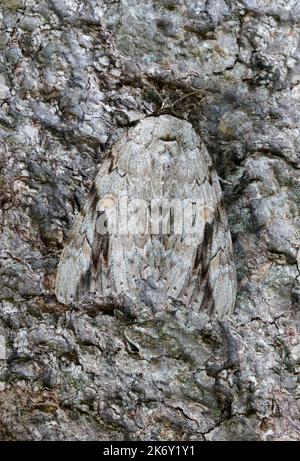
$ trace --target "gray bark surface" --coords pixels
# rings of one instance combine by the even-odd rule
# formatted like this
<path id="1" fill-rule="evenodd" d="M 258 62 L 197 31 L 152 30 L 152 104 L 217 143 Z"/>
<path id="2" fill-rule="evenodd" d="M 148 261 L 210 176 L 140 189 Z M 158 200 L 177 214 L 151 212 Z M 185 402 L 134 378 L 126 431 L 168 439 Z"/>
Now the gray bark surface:
<path id="1" fill-rule="evenodd" d="M 300 440 L 299 387 L 300 345 L 299 335 L 300 261 L 297 257 L 300 244 L 299 210 L 300 190 L 300 72 L 299 57 L 300 5 L 298 0 L 106 0 L 2 0 L 0 7 L 0 232 L 0 440 Z M 229 320 L 218 322 L 181 307 L 155 312 L 148 305 L 100 308 L 82 304 L 73 309 L 58 302 L 54 294 L 56 271 L 61 251 L 107 150 L 123 135 L 124 131 L 146 115 L 166 111 L 189 121 L 204 142 L 220 178 L 233 242 L 239 289 L 234 313 Z"/>

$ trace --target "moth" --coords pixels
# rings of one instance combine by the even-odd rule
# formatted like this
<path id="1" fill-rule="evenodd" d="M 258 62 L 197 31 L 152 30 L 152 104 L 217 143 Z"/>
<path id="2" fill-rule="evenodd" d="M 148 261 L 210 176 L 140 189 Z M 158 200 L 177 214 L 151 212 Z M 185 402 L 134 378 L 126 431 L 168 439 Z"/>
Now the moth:
<path id="1" fill-rule="evenodd" d="M 190 123 L 171 115 L 146 117 L 134 127 L 129 129 L 113 147 L 101 165 L 82 212 L 77 220 L 61 256 L 57 271 L 56 294 L 59 301 L 65 304 L 79 303 L 88 296 L 100 302 L 110 299 L 120 300 L 125 296 L 134 302 L 147 304 L 156 309 L 162 309 L 170 303 L 180 302 L 188 309 L 222 318 L 233 313 L 236 294 L 236 276 L 231 237 L 224 208 L 222 204 L 222 194 L 218 177 L 206 148 Z"/>

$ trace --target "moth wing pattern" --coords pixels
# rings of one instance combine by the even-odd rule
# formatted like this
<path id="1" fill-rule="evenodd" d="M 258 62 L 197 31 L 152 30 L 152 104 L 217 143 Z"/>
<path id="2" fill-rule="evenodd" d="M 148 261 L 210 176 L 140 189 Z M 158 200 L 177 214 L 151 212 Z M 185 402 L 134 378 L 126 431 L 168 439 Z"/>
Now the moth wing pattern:
<path id="1" fill-rule="evenodd" d="M 64 303 L 79 302 L 89 291 L 101 299 L 108 297 L 118 298 L 122 294 L 141 302 L 145 302 L 158 308 L 175 300 L 182 302 L 188 308 L 221 318 L 232 313 L 234 307 L 236 291 L 236 278 L 230 233 L 223 205 L 220 184 L 207 150 L 189 123 L 174 116 L 162 115 L 157 117 L 147 117 L 130 130 L 114 145 L 110 158 L 103 161 L 82 213 L 78 218 L 67 244 L 62 253 L 57 274 L 56 293 L 59 300 Z M 97 230 L 98 219 L 104 218 L 110 203 L 120 202 L 121 197 L 128 199 L 129 215 L 141 224 L 146 224 L 147 232 L 131 233 L 115 233 L 100 234 Z M 191 219 L 191 223 L 198 223 L 197 232 L 186 231 L 185 227 L 176 228 L 178 219 L 173 222 L 169 207 L 164 217 L 164 202 L 172 205 L 173 219 L 178 218 L 176 204 L 183 203 L 190 211 L 184 215 L 184 220 Z M 151 203 L 151 211 L 146 207 L 141 214 L 135 214 L 136 202 Z M 154 226 L 165 226 L 164 231 L 152 232 Z M 155 204 L 160 208 L 160 214 L 154 213 Z M 201 209 L 192 207 L 199 202 L 203 205 Z M 102 209 L 103 200 L 106 206 Z"/>
<path id="2" fill-rule="evenodd" d="M 87 293 L 92 290 L 97 290 L 97 285 L 99 285 L 103 293 L 110 292 L 110 285 L 112 282 L 112 276 L 110 264 L 111 250 L 110 236 L 107 234 L 102 234 L 97 231 L 98 220 L 102 215 L 105 222 L 105 212 L 101 207 L 101 198 L 102 196 L 113 201 L 113 197 L 108 197 L 102 191 L 98 189 L 95 181 L 90 191 L 86 202 L 82 211 L 78 217 L 71 232 L 67 243 L 61 255 L 57 271 L 56 288 L 56 294 L 59 301 L 65 304 L 74 303 L 78 302 Z M 106 159 L 100 167 L 99 173 L 101 177 L 108 177 L 111 166 L 111 159 Z M 115 181 L 114 186 L 117 191 L 119 181 Z M 110 184 L 113 184 L 113 177 L 110 177 Z"/>

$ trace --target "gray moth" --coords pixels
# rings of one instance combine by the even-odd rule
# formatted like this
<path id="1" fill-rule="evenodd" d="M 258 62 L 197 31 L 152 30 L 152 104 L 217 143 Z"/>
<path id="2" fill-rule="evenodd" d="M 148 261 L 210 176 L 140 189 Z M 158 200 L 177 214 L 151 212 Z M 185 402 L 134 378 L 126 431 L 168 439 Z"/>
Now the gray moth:
<path id="1" fill-rule="evenodd" d="M 89 296 L 100 302 L 110 299 L 119 300 L 123 297 L 161 309 L 171 303 L 180 302 L 188 309 L 222 318 L 231 314 L 234 308 L 236 292 L 236 276 L 231 237 L 222 201 L 222 194 L 218 178 L 207 150 L 189 122 L 170 115 L 161 115 L 145 118 L 127 132 L 113 147 L 101 165 L 82 212 L 79 216 L 61 256 L 57 271 L 56 294 L 59 301 L 65 304 L 77 303 Z"/>

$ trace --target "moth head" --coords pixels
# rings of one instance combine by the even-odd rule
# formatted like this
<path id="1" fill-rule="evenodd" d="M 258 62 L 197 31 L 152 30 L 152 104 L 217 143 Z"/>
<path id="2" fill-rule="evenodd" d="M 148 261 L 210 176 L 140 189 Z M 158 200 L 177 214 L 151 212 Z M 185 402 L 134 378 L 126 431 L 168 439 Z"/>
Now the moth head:
<path id="1" fill-rule="evenodd" d="M 161 141 L 156 145 L 152 155 L 153 167 L 154 165 L 156 169 L 167 172 L 178 160 L 180 153 L 180 149 L 178 144 L 176 140 L 171 140 L 173 141 L 163 142 Z"/>

